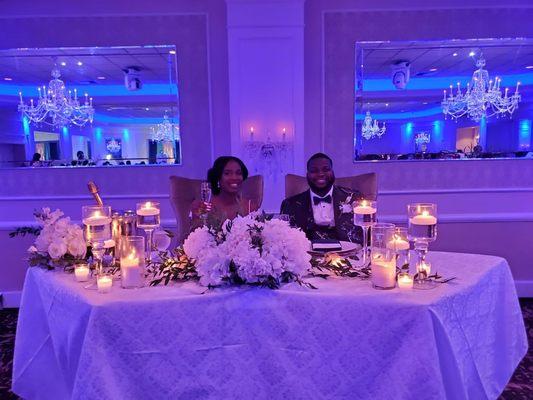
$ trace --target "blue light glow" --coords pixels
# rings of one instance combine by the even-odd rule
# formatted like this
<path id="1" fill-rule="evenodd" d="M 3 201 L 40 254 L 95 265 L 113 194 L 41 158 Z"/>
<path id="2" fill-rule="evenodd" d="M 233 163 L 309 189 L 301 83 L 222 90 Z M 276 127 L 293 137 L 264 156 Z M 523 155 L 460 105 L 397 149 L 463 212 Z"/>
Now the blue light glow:
<path id="1" fill-rule="evenodd" d="M 411 142 L 413 138 L 413 134 L 414 124 L 411 122 L 405 124 L 401 126 L 402 133 L 402 137 L 403 135 L 404 142 L 409 143 Z"/>
<path id="2" fill-rule="evenodd" d="M 407 86 L 406 91 L 415 90 L 433 90 L 431 89 L 449 90 L 449 86 L 453 84 L 455 93 L 457 83 L 460 82 L 462 89 L 465 89 L 467 84 L 472 80 L 471 76 L 449 76 L 447 77 L 437 77 L 411 78 Z M 402 92 L 395 88 L 390 79 L 363 79 L 363 92 L 370 92 L 391 91 Z M 533 73 L 518 74 L 498 76 L 502 79 L 501 88 L 510 87 L 510 92 L 514 94 L 514 89 L 518 81 L 523 85 L 533 85 Z"/>
<path id="3" fill-rule="evenodd" d="M 96 141 L 101 141 L 102 139 L 102 128 L 98 127 L 96 128 L 95 129 L 95 137 Z"/>
<path id="4" fill-rule="evenodd" d="M 65 125 L 62 129 L 63 136 L 66 137 L 68 136 L 69 130 L 68 132 L 68 127 L 66 126 Z"/>
<path id="5" fill-rule="evenodd" d="M 28 136 L 30 135 L 30 126 L 29 121 L 27 117 L 23 117 L 22 121 L 23 123 L 23 130 L 25 135 Z"/>
<path id="6" fill-rule="evenodd" d="M 438 120 L 433 122 L 433 129 L 431 137 L 433 142 L 442 142 L 443 140 L 443 128 L 444 122 Z"/>
<path id="7" fill-rule="evenodd" d="M 69 90 L 77 89 L 79 93 L 88 93 L 90 97 L 95 97 L 94 102 L 97 103 L 96 98 L 98 96 L 106 96 L 110 97 L 117 96 L 121 97 L 126 96 L 177 96 L 177 85 L 174 84 L 170 85 L 167 83 L 154 83 L 152 84 L 144 84 L 141 90 L 135 91 L 128 91 L 124 85 L 100 85 L 96 84 L 92 85 L 73 86 L 69 86 Z M 24 85 L 0 84 L 0 95 L 13 96 L 18 96 L 21 91 L 24 97 L 38 97 L 37 87 L 34 85 Z"/>
<path id="8" fill-rule="evenodd" d="M 128 129 L 124 129 L 123 132 L 123 137 L 124 141 L 129 141 L 130 136 L 129 135 L 129 131 Z"/>
<path id="9" fill-rule="evenodd" d="M 531 140 L 531 130 L 532 124 L 531 120 L 521 120 L 519 124 L 519 148 L 528 150 L 530 148 Z"/>
<path id="10" fill-rule="evenodd" d="M 388 120 L 399 120 L 419 118 L 433 115 L 442 114 L 442 107 L 435 107 L 429 109 L 410 112 L 388 113 L 372 113 L 372 117 L 381 121 Z M 356 120 L 364 120 L 365 114 L 356 114 Z"/>
<path id="11" fill-rule="evenodd" d="M 129 125 L 134 124 L 148 124 L 152 125 L 161 123 L 163 118 L 141 118 L 121 117 L 111 116 L 103 114 L 97 113 L 94 116 L 94 120 L 99 122 L 108 123 Z M 176 117 L 171 120 L 176 120 Z"/>

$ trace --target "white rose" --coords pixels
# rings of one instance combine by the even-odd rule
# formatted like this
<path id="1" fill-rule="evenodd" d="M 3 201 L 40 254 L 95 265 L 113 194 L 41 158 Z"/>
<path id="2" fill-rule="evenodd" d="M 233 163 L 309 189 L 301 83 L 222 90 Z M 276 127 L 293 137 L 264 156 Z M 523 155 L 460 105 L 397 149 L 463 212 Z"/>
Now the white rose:
<path id="1" fill-rule="evenodd" d="M 33 245 L 29 247 L 27 251 L 31 253 L 35 253 L 38 252 L 38 249 L 34 246 Z"/>
<path id="2" fill-rule="evenodd" d="M 48 248 L 54 237 L 54 233 L 52 228 L 48 226 L 45 226 L 40 233 L 35 242 L 35 245 L 39 252 L 45 252 L 49 249 Z"/>
<path id="3" fill-rule="evenodd" d="M 67 246 L 64 240 L 58 239 L 60 240 L 55 240 L 51 242 L 48 248 L 48 253 L 52 259 L 56 259 L 60 258 L 67 253 Z"/>
<path id="4" fill-rule="evenodd" d="M 58 235 L 62 236 L 66 236 L 68 231 L 69 231 L 70 225 L 70 217 L 66 217 L 58 220 L 57 221 L 54 225 L 55 234 Z"/>
<path id="5" fill-rule="evenodd" d="M 86 245 L 85 241 L 81 240 L 71 240 L 68 245 L 68 251 L 72 256 L 81 258 L 85 256 L 86 250 Z"/>

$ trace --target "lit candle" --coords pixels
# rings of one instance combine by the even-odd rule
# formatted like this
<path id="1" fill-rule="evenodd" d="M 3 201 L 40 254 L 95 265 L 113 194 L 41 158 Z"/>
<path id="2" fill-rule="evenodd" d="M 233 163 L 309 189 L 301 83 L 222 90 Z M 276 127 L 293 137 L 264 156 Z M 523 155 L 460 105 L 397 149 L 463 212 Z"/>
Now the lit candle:
<path id="1" fill-rule="evenodd" d="M 437 222 L 437 218 L 429 214 L 428 210 L 424 210 L 421 214 L 415 216 L 410 219 L 410 223 L 416 225 L 435 225 Z"/>
<path id="2" fill-rule="evenodd" d="M 81 264 L 76 266 L 74 270 L 76 281 L 80 282 L 84 282 L 88 280 L 90 271 L 88 266 L 85 264 Z"/>
<path id="3" fill-rule="evenodd" d="M 364 215 L 368 215 L 376 213 L 377 209 L 369 205 L 367 201 L 363 200 L 356 206 L 354 208 L 353 212 L 356 214 Z"/>
<path id="4" fill-rule="evenodd" d="M 398 283 L 398 288 L 402 290 L 411 289 L 413 288 L 413 277 L 407 273 L 400 273 L 398 276 L 397 285 Z"/>
<path id="5" fill-rule="evenodd" d="M 122 280 L 122 287 L 138 287 L 142 286 L 143 280 L 143 275 L 139 260 L 135 253 L 131 253 L 126 257 L 122 257 L 120 261 Z"/>
<path id="6" fill-rule="evenodd" d="M 421 273 L 419 272 L 425 273 L 426 277 L 430 275 L 431 271 L 431 265 L 430 263 L 426 261 L 422 261 L 421 263 L 417 265 L 417 272 Z"/>
<path id="7" fill-rule="evenodd" d="M 106 293 L 110 292 L 112 285 L 112 279 L 110 276 L 106 275 L 102 275 L 97 278 L 97 288 L 99 293 Z"/>
<path id="8" fill-rule="evenodd" d="M 157 208 L 152 206 L 151 202 L 147 202 L 142 205 L 140 209 L 137 210 L 137 214 L 143 216 L 150 216 L 159 215 L 161 211 Z"/>
<path id="9" fill-rule="evenodd" d="M 371 276 L 372 284 L 380 288 L 391 288 L 395 287 L 396 281 L 396 267 L 395 260 L 386 261 L 378 257 L 372 258 L 371 265 Z"/>
<path id="10" fill-rule="evenodd" d="M 250 141 L 253 141 L 254 139 L 254 128 L 252 125 L 250 128 Z"/>
<path id="11" fill-rule="evenodd" d="M 100 211 L 95 211 L 95 213 L 90 216 L 82 220 L 85 225 L 92 226 L 104 225 L 111 222 L 111 218 L 106 216 L 103 216 Z"/>
<path id="12" fill-rule="evenodd" d="M 399 251 L 408 250 L 410 249 L 410 245 L 409 242 L 396 235 L 395 235 L 394 239 L 393 239 L 387 243 L 387 248 L 392 249 L 395 251 Z"/>

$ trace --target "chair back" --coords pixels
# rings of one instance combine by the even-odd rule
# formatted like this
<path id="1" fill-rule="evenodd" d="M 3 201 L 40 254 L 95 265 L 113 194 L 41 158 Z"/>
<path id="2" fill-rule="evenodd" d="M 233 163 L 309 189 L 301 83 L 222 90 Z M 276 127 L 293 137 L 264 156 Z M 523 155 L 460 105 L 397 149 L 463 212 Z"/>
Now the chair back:
<path id="1" fill-rule="evenodd" d="M 374 200 L 377 199 L 377 173 L 366 173 L 349 177 L 336 178 L 335 183 L 336 185 L 349 188 L 355 191 L 359 191 L 366 198 Z M 292 174 L 287 174 L 285 177 L 285 197 L 288 198 L 305 191 L 309 188 L 306 177 Z"/>
<path id="2" fill-rule="evenodd" d="M 176 218 L 177 228 L 177 238 L 178 244 L 181 244 L 190 232 L 191 221 L 190 219 L 191 205 L 194 200 L 201 199 L 200 191 L 202 179 L 193 179 L 176 176 L 170 176 L 170 201 Z M 243 196 L 251 200 L 260 206 L 263 198 L 263 177 L 259 175 L 249 177 L 249 178 L 243 182 L 242 191 Z"/>

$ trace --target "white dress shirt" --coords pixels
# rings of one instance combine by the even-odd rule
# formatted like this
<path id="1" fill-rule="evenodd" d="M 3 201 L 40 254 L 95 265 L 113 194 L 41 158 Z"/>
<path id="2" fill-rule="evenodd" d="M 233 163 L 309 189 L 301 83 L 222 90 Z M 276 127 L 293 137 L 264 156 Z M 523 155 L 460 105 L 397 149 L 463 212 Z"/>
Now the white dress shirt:
<path id="1" fill-rule="evenodd" d="M 321 202 L 315 206 L 313 199 L 315 197 L 321 198 L 330 195 L 332 198 L 333 186 L 325 196 L 320 196 L 316 194 L 310 189 L 311 202 L 314 220 L 317 225 L 326 226 L 335 226 L 334 213 L 333 198 L 331 203 Z"/>

